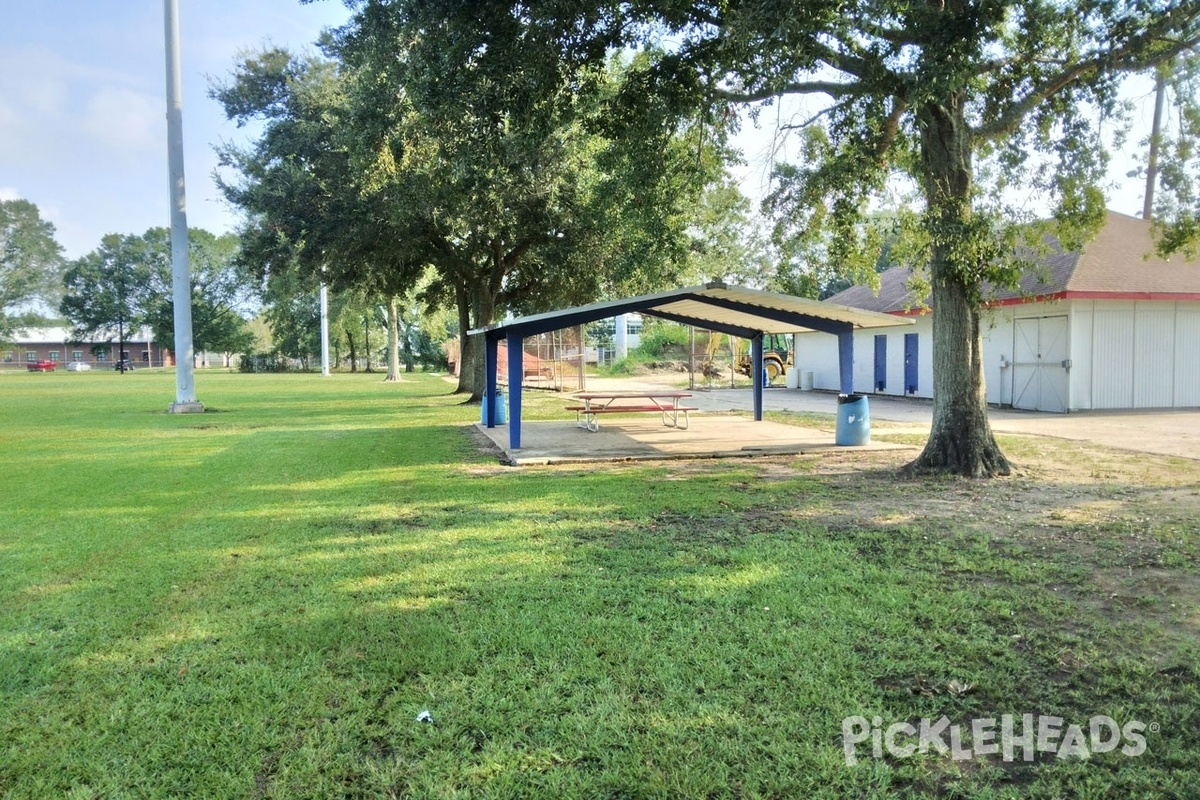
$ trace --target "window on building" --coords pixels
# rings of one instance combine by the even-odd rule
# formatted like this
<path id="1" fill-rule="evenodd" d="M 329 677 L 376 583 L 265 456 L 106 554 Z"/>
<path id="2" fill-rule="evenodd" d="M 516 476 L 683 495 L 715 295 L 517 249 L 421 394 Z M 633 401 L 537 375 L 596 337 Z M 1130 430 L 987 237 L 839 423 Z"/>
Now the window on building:
<path id="1" fill-rule="evenodd" d="M 150 354 L 148 350 L 143 350 L 141 354 L 141 361 L 148 364 L 150 361 Z"/>
<path id="2" fill-rule="evenodd" d="M 29 364 L 37 361 L 37 355 L 35 351 L 27 351 L 26 356 L 26 360 Z"/>
<path id="3" fill-rule="evenodd" d="M 105 351 L 101 350 L 96 352 L 96 361 L 99 363 L 104 363 L 106 360 L 106 355 Z"/>
<path id="4" fill-rule="evenodd" d="M 60 351 L 50 351 L 49 356 L 49 360 L 54 363 L 59 363 L 61 354 Z"/>
<path id="5" fill-rule="evenodd" d="M 72 351 L 72 361 L 79 362 L 83 361 L 83 355 L 82 351 Z"/>
<path id="6" fill-rule="evenodd" d="M 3 360 L 6 363 L 13 363 L 15 360 L 15 352 L 11 351 L 7 351 L 4 355 Z"/>
<path id="7" fill-rule="evenodd" d="M 120 355 L 121 360 L 129 360 L 130 356 L 130 352 L 127 350 L 122 350 Z"/>

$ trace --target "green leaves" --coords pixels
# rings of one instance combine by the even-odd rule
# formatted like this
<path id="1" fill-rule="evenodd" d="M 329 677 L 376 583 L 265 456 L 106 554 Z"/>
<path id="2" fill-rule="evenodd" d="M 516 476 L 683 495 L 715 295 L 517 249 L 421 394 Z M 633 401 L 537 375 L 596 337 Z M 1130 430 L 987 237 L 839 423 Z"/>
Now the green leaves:
<path id="1" fill-rule="evenodd" d="M 55 229 L 51 223 L 40 218 L 37 206 L 25 200 L 0 200 L 0 337 L 11 335 L 27 315 L 28 310 L 21 307 L 38 300 L 53 302 L 59 290 L 62 265 L 62 249 L 54 237 Z"/>
<path id="2" fill-rule="evenodd" d="M 170 231 L 162 227 L 150 229 L 141 236 L 110 234 L 104 237 L 99 248 L 72 263 L 64 278 L 66 293 L 59 309 L 73 325 L 72 336 L 78 341 L 120 338 L 137 325 L 150 325 L 157 341 L 173 350 L 174 325 Z M 197 228 L 189 232 L 189 270 L 192 281 L 193 342 L 197 351 L 235 352 L 247 346 L 251 336 L 242 315 L 254 303 L 254 285 L 236 265 L 238 238 L 232 235 L 217 236 Z"/>

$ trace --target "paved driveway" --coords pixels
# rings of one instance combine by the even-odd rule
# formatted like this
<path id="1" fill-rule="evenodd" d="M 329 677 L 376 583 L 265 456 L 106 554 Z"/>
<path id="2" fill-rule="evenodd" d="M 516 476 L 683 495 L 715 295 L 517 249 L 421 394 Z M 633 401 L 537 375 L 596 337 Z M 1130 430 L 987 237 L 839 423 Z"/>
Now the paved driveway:
<path id="1" fill-rule="evenodd" d="M 1101 412 L 1074 412 L 1067 415 L 992 408 L 989 415 L 994 431 L 1001 432 L 1041 435 L 1093 442 L 1112 447 L 1156 454 L 1200 459 L 1200 410 Z M 928 433 L 932 415 L 932 402 L 927 400 L 870 396 L 869 406 L 872 419 L 910 423 L 915 431 Z M 772 387 L 764 392 L 764 409 L 836 413 L 836 395 L 828 392 L 806 392 Z M 749 410 L 753 404 L 750 389 L 696 391 L 693 404 L 707 410 Z"/>

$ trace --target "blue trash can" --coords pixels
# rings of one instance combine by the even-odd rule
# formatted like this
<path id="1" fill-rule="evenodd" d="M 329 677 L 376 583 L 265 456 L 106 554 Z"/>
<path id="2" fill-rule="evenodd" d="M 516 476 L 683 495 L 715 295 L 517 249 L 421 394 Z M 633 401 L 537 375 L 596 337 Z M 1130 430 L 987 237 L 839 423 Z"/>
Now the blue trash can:
<path id="1" fill-rule="evenodd" d="M 504 392 L 497 391 L 497 411 L 496 424 L 506 424 L 506 405 Z M 488 411 L 489 405 L 487 395 L 485 391 L 481 405 L 481 424 L 488 425 Z"/>
<path id="2" fill-rule="evenodd" d="M 870 424 L 868 399 L 865 395 L 853 394 L 848 395 L 842 394 L 838 396 L 838 412 L 836 425 L 835 444 L 841 446 L 862 446 L 870 443 Z"/>
<path id="3" fill-rule="evenodd" d="M 768 370 L 766 367 L 763 367 L 761 371 L 761 379 L 763 388 L 768 388 L 770 385 L 770 380 Z"/>

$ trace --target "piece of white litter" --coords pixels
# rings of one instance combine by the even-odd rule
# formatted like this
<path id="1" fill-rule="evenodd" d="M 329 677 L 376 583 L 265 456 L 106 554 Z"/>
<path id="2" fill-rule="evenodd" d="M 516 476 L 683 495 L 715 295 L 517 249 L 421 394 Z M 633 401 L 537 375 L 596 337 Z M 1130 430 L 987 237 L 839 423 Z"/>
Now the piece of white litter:
<path id="1" fill-rule="evenodd" d="M 433 718 L 431 712 L 428 710 L 424 710 L 417 715 L 416 720 L 423 723 L 433 723 Z"/>

